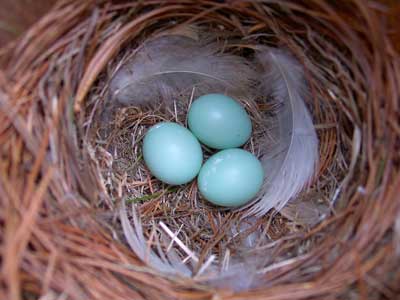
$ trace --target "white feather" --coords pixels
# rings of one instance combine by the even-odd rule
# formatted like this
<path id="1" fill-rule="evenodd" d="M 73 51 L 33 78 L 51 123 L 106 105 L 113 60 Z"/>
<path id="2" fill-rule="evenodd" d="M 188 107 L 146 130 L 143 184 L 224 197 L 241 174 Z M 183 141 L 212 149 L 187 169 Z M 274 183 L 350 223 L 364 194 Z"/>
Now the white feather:
<path id="1" fill-rule="evenodd" d="M 132 215 L 134 227 L 131 224 L 128 218 L 125 202 L 123 200 L 120 210 L 120 218 L 125 238 L 133 251 L 143 262 L 147 262 L 147 264 L 155 269 L 165 273 L 176 274 L 190 276 L 191 272 L 188 267 L 181 262 L 177 260 L 177 256 L 173 249 L 169 253 L 170 258 L 166 256 L 161 248 L 158 249 L 159 255 L 158 255 L 151 249 L 147 248 L 147 242 L 143 234 L 142 227 L 139 217 L 138 217 L 134 206 L 132 206 Z"/>
<path id="2" fill-rule="evenodd" d="M 156 246 L 156 251 L 147 247 L 148 243 L 143 234 L 141 223 L 134 206 L 132 206 L 132 211 L 133 227 L 128 217 L 126 206 L 123 200 L 120 210 L 120 218 L 125 238 L 133 252 L 145 263 L 150 267 L 165 274 L 171 274 L 186 277 L 192 277 L 195 264 L 190 267 L 184 264 L 180 258 L 174 247 L 166 251 L 162 249 L 160 241 L 156 238 L 155 242 Z M 245 255 L 232 258 L 232 262 L 227 264 L 223 269 L 212 263 L 215 258 L 211 255 L 200 268 L 200 270 L 205 269 L 199 278 L 195 277 L 198 282 L 206 282 L 211 285 L 219 287 L 228 287 L 238 291 L 247 289 L 251 287 L 255 284 L 257 267 L 260 262 L 259 258 L 252 255 Z M 266 254 L 265 249 L 262 253 Z M 161 236 L 166 238 L 168 236 Z"/>
<path id="3" fill-rule="evenodd" d="M 256 60 L 264 67 L 264 72 L 261 77 L 261 90 L 265 95 L 270 96 L 278 103 L 278 110 L 276 116 L 277 126 L 271 129 L 273 140 L 269 137 L 265 142 L 270 143 L 263 154 L 262 161 L 266 176 L 266 180 L 260 195 L 248 208 L 246 215 L 262 216 L 273 208 L 279 211 L 285 206 L 288 201 L 296 196 L 311 179 L 315 171 L 318 158 L 318 140 L 310 114 L 305 104 L 304 100 L 307 95 L 307 87 L 302 66 L 291 56 L 282 50 L 264 47 L 256 53 Z"/>
<path id="4" fill-rule="evenodd" d="M 270 136 L 265 140 L 266 146 L 261 157 L 267 178 L 259 197 L 246 208 L 245 215 L 262 216 L 273 208 L 279 210 L 302 190 L 314 173 L 318 157 L 318 141 L 311 117 L 304 103 L 307 89 L 302 68 L 298 62 L 289 55 L 279 49 L 263 48 L 256 53 L 257 63 L 261 65 L 263 70 L 261 74 L 255 73 L 255 69 L 243 58 L 228 54 L 221 53 L 216 43 L 202 43 L 186 37 L 169 35 L 152 39 L 136 50 L 131 59 L 118 70 L 110 84 L 111 98 L 123 105 L 149 105 L 161 101 L 166 102 L 175 100 L 177 96 L 187 90 L 191 91 L 195 86 L 197 95 L 214 92 L 224 92 L 233 97 L 252 94 L 255 80 L 260 81 L 260 89 L 263 95 L 272 97 L 280 106 L 274 117 L 274 126 L 268 129 Z M 133 227 L 128 217 L 125 204 L 121 204 L 120 216 L 124 234 L 130 246 L 139 258 L 152 267 L 162 272 L 178 274 L 182 276 L 193 276 L 193 266 L 183 264 L 175 249 L 164 251 L 158 242 L 157 249 L 149 249 L 142 228 L 139 217 L 133 207 L 132 211 Z M 263 256 L 234 257 L 222 270 L 215 264 L 208 266 L 206 272 L 218 286 L 231 286 L 238 290 L 246 289 L 254 285 L 257 280 L 256 271 L 263 262 Z M 251 250 L 254 241 L 248 238 L 247 245 Z"/>
<path id="5" fill-rule="evenodd" d="M 248 90 L 254 76 L 254 71 L 245 59 L 239 56 L 221 53 L 219 44 L 208 40 L 201 42 L 185 36 L 173 35 L 167 35 L 148 40 L 133 54 L 132 58 L 117 71 L 110 84 L 111 98 L 122 104 L 131 105 L 141 105 L 172 101 L 179 97 L 181 93 L 190 92 L 195 87 L 195 97 L 202 94 L 215 92 L 224 93 L 234 96 Z"/>

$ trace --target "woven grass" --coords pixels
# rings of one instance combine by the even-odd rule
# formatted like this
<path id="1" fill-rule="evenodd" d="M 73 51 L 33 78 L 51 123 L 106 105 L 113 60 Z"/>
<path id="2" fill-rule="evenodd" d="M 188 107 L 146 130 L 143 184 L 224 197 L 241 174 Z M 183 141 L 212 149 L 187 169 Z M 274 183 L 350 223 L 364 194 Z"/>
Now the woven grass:
<path id="1" fill-rule="evenodd" d="M 400 79 L 399 36 L 396 25 L 399 5 L 372 1 L 234 1 L 223 3 L 216 1 L 85 1 L 72 0 L 60 2 L 19 40 L 0 51 L 0 129 L 1 155 L 0 159 L 1 299 L 218 299 L 395 299 L 399 297 L 400 229 Z M 231 50 L 244 55 L 255 43 L 288 48 L 304 66 L 312 97 L 308 101 L 320 142 L 320 167 L 310 188 L 281 212 L 267 215 L 243 234 L 232 239 L 227 232 L 240 221 L 240 213 L 219 210 L 208 205 L 198 197 L 195 183 L 176 189 L 165 187 L 149 176 L 140 158 L 140 139 L 147 127 L 162 119 L 177 119 L 184 124 L 184 107 L 177 112 L 148 111 L 132 107 L 118 108 L 105 123 L 100 117 L 110 77 L 123 55 L 152 35 L 188 25 L 216 32 L 223 38 L 238 41 Z M 240 250 L 240 240 L 256 230 L 261 230 L 266 237 L 254 250 L 265 251 L 265 260 L 258 283 L 247 289 L 236 289 L 193 278 L 166 275 L 149 267 L 130 250 L 122 233 L 118 212 L 121 201 L 137 203 L 147 238 L 161 219 L 193 251 L 199 254 L 200 262 L 210 252 L 222 260 L 227 248 L 234 253 Z M 307 222 L 309 215 L 301 215 L 310 205 L 323 213 L 317 222 Z M 261 112 L 269 107 L 257 107 Z"/>

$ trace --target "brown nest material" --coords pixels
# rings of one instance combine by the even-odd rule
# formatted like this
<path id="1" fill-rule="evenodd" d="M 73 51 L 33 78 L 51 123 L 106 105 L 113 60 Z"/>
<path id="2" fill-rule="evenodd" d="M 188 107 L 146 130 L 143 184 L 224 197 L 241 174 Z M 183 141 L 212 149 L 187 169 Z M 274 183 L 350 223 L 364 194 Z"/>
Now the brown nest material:
<path id="1" fill-rule="evenodd" d="M 0 119 L 1 157 L 0 161 L 1 299 L 363 299 L 394 299 L 399 296 L 400 230 L 400 78 L 399 34 L 395 31 L 399 6 L 370 1 L 183 1 L 85 1 L 72 0 L 60 2 L 15 43 L 0 51 Z M 175 110 L 146 110 L 135 107 L 117 108 L 106 123 L 99 117 L 110 76 L 127 51 L 140 45 L 147 37 L 176 28 L 182 24 L 220 32 L 238 41 L 232 51 L 245 51 L 243 45 L 257 43 L 289 49 L 304 66 L 312 96 L 309 102 L 320 143 L 319 169 L 312 186 L 279 213 L 270 213 L 256 223 L 248 223 L 240 234 L 232 234 L 242 229 L 240 213 L 220 210 L 199 199 L 195 183 L 172 189 L 151 178 L 141 159 L 140 140 L 147 127 L 161 120 L 185 121 L 185 107 Z M 160 220 L 202 262 L 212 253 L 222 264 L 225 257 L 239 255 L 243 241 L 257 229 L 264 239 L 257 240 L 253 250 L 265 252 L 256 283 L 243 287 L 241 283 L 222 284 L 198 279 L 203 264 L 196 265 L 193 277 L 165 274 L 148 266 L 131 251 L 122 232 L 118 211 L 122 200 L 136 204 L 149 247 L 170 247 L 182 251 L 158 225 Z M 261 106 L 250 111 L 255 120 L 257 112 L 270 109 Z M 254 143 L 246 145 L 250 151 Z"/>

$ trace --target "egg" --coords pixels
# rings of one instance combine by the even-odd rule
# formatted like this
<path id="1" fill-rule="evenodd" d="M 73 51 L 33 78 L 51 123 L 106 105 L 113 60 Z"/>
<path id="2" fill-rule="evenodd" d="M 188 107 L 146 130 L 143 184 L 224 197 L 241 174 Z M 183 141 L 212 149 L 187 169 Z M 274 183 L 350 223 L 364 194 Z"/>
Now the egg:
<path id="1" fill-rule="evenodd" d="M 171 122 L 161 122 L 150 128 L 146 134 L 143 141 L 143 158 L 149 170 L 155 177 L 164 182 L 171 185 L 181 185 L 189 182 L 197 176 L 201 167 L 203 158 L 202 151 L 199 141 L 196 138 L 188 129 L 178 124 Z"/>
<path id="2" fill-rule="evenodd" d="M 254 198 L 260 190 L 262 186 L 264 178 L 264 170 L 259 160 L 254 155 L 247 151 L 240 149 L 227 149 L 218 152 L 212 156 L 205 162 L 200 171 L 198 178 L 198 188 L 202 196 L 210 202 L 216 205 L 228 207 L 235 207 L 240 206 L 248 202 Z"/>
<path id="3" fill-rule="evenodd" d="M 243 107 L 235 100 L 223 94 L 208 94 L 200 97 L 193 102 L 188 113 L 188 124 L 189 128 L 198 139 L 204 144 L 215 149 L 225 149 L 239 147 L 243 145 L 250 138 L 252 130 L 252 124 L 249 116 Z"/>

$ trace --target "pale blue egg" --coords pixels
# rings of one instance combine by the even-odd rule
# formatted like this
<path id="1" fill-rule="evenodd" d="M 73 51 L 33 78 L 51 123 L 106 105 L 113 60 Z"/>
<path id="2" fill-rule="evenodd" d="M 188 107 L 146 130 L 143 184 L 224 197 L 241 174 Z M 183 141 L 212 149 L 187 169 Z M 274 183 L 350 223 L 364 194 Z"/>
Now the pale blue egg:
<path id="1" fill-rule="evenodd" d="M 219 152 L 210 157 L 204 164 L 200 171 L 198 178 L 198 187 L 202 196 L 212 203 L 220 206 L 231 207 L 235 207 L 240 206 L 248 202 L 254 198 L 260 190 L 262 186 L 264 178 L 264 173 L 263 168 L 259 160 L 254 155 L 247 151 L 240 149 L 227 149 Z"/>
<path id="2" fill-rule="evenodd" d="M 200 97 L 192 103 L 191 107 L 188 114 L 188 124 L 190 129 L 197 138 L 204 144 L 212 148 L 219 149 L 225 149 L 239 147 L 243 145 L 250 138 L 252 130 L 252 124 L 249 116 L 243 107 L 235 100 L 223 94 L 208 94 Z"/>
<path id="3" fill-rule="evenodd" d="M 173 185 L 180 185 L 190 182 L 198 174 L 201 167 L 203 158 L 202 151 L 199 141 L 196 138 L 188 129 L 175 123 L 169 122 L 163 122 L 155 125 L 149 129 L 144 138 L 143 145 L 143 157 L 146 164 L 150 171 L 155 177 L 164 182 Z"/>

